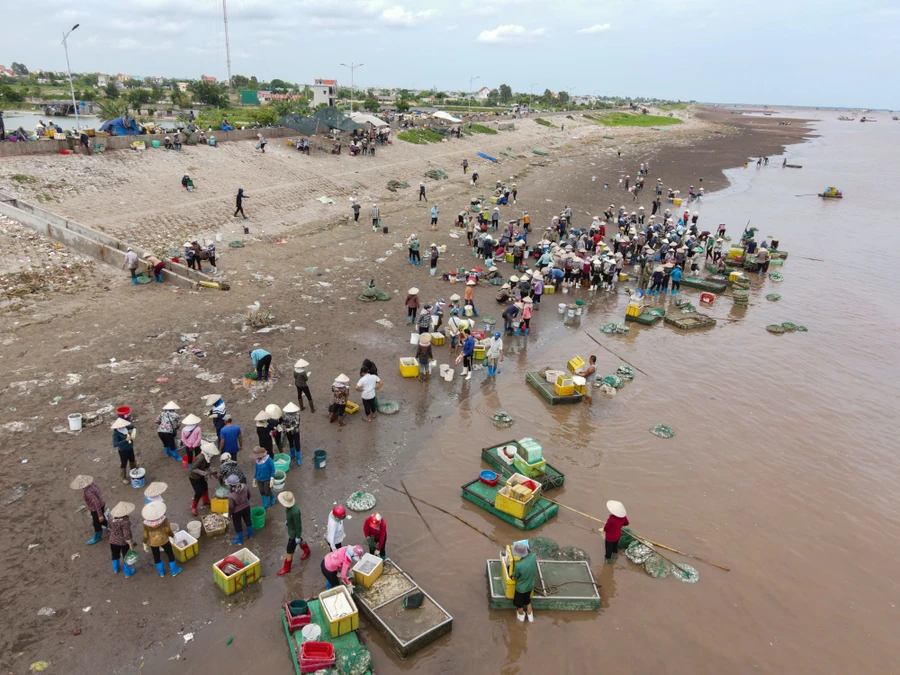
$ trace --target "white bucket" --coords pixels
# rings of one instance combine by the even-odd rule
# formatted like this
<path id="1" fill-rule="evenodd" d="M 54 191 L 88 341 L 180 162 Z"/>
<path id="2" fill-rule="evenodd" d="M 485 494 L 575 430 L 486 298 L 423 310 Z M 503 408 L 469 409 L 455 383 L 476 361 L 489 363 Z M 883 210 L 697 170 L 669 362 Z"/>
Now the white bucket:
<path id="1" fill-rule="evenodd" d="M 68 414 L 69 429 L 73 431 L 78 431 L 82 429 L 82 415 L 79 413 Z"/>
<path id="2" fill-rule="evenodd" d="M 223 239 L 222 234 L 220 233 L 216 233 L 215 238 L 217 242 L 221 242 Z"/>
<path id="3" fill-rule="evenodd" d="M 575 310 L 575 314 L 579 316 L 582 314 L 582 308 L 581 306 L 577 306 Z"/>
<path id="4" fill-rule="evenodd" d="M 567 315 L 570 319 L 571 318 L 575 316 L 575 309 L 568 309 L 567 311 Z"/>
<path id="5" fill-rule="evenodd" d="M 447 372 L 450 368 L 448 364 L 440 364 L 439 369 L 439 373 L 441 377 L 445 377 Z"/>
<path id="6" fill-rule="evenodd" d="M 189 521 L 186 528 L 189 535 L 198 540 L 201 535 L 202 525 L 201 521 L 195 521 Z"/>
<path id="7" fill-rule="evenodd" d="M 568 294 L 569 291 L 567 286 L 563 286 L 562 289 L 562 293 L 564 294 Z"/>
<path id="8" fill-rule="evenodd" d="M 561 314 L 565 313 L 566 309 L 566 304 L 564 303 L 559 303 L 558 306 L 558 310 L 560 314 Z"/>
<path id="9" fill-rule="evenodd" d="M 272 488 L 276 491 L 280 491 L 284 489 L 286 478 L 286 472 L 276 471 L 273 480 Z M 280 478 L 278 476 L 279 472 L 282 474 Z"/>
<path id="10" fill-rule="evenodd" d="M 448 367 L 446 371 L 442 375 L 447 382 L 451 382 L 453 379 L 454 373 L 455 373 L 454 369 Z"/>
<path id="11" fill-rule="evenodd" d="M 470 305 L 465 305 L 464 310 L 464 315 L 469 317 L 474 316 L 474 310 L 472 306 Z"/>
<path id="12" fill-rule="evenodd" d="M 418 345 L 418 333 L 411 333 L 410 340 L 410 344 L 414 345 Z"/>

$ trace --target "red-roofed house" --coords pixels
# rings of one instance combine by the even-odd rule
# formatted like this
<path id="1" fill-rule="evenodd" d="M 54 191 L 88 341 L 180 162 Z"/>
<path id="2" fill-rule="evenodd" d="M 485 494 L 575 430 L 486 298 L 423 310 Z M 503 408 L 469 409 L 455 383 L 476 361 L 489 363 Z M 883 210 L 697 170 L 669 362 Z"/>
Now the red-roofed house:
<path id="1" fill-rule="evenodd" d="M 201 81 L 214 84 L 217 82 L 216 78 L 212 76 L 209 76 L 201 75 Z"/>
<path id="2" fill-rule="evenodd" d="M 484 101 L 488 98 L 490 91 L 489 87 L 483 87 L 475 93 L 473 97 L 477 100 Z"/>

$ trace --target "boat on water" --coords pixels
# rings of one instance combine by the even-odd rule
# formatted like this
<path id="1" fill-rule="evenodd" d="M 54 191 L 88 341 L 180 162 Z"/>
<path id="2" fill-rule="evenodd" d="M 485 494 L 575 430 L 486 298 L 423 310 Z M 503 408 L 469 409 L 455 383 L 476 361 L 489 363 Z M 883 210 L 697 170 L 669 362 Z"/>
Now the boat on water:
<path id="1" fill-rule="evenodd" d="M 839 122 L 840 121 L 854 121 L 855 118 L 843 115 L 842 115 L 838 117 Z"/>
<path id="2" fill-rule="evenodd" d="M 842 191 L 834 187 L 829 187 L 821 193 L 818 193 L 818 197 L 819 196 L 826 199 L 843 199 Z"/>
<path id="3" fill-rule="evenodd" d="M 877 122 L 877 120 L 872 118 L 868 118 L 864 116 L 860 119 L 860 122 Z"/>

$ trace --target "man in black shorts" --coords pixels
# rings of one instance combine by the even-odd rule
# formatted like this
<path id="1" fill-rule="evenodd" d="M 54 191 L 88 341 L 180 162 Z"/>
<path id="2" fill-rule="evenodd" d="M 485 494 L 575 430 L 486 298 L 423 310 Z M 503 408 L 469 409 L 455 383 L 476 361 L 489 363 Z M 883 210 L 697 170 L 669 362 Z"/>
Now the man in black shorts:
<path id="1" fill-rule="evenodd" d="M 513 602 L 517 610 L 517 619 L 523 623 L 526 619 L 530 622 L 534 621 L 531 599 L 531 595 L 534 589 L 537 566 L 536 556 L 530 552 L 527 545 L 521 541 L 513 546 L 512 551 L 515 556 L 521 559 L 515 563 L 512 577 L 515 581 L 515 591 Z"/>

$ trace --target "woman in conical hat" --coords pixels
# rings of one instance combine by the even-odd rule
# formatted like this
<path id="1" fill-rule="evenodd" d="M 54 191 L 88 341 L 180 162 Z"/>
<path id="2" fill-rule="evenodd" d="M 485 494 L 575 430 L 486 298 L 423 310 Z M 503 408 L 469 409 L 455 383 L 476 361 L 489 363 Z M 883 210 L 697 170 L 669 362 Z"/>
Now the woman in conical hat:
<path id="1" fill-rule="evenodd" d="M 176 437 L 181 421 L 179 412 L 180 408 L 174 401 L 169 401 L 163 408 L 155 421 L 158 427 L 158 435 L 163 444 L 164 449 L 166 456 L 178 461 L 179 459 L 176 442 Z"/>

